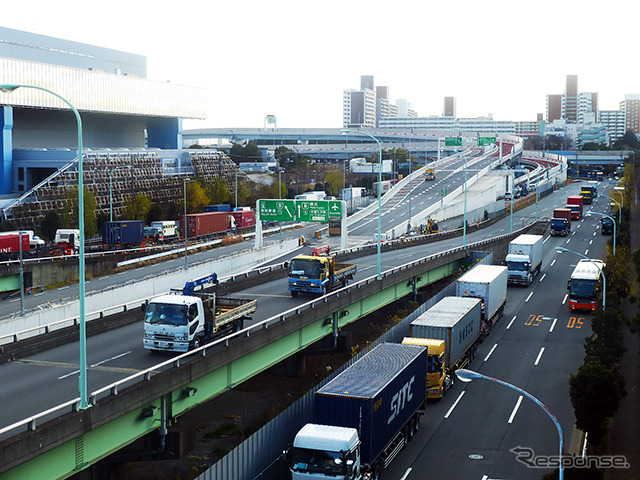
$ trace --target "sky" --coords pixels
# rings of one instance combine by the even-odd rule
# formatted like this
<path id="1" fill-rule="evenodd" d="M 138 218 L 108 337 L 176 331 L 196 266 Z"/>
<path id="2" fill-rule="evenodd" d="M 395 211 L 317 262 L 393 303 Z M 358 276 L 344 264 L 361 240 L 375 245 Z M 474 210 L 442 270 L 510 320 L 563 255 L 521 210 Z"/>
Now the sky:
<path id="1" fill-rule="evenodd" d="M 208 102 L 206 121 L 185 120 L 184 128 L 233 127 L 262 128 L 265 115 L 275 115 L 280 128 L 342 128 L 342 90 L 360 88 L 360 75 L 374 75 L 375 84 L 390 87 L 390 100 L 407 99 L 419 116 L 441 116 L 444 96 L 456 97 L 458 117 L 480 117 L 492 114 L 495 120 L 532 121 L 545 110 L 546 94 L 564 94 L 566 75 L 578 75 L 578 91 L 600 93 L 600 110 L 617 109 L 625 94 L 640 94 L 640 64 L 637 60 L 640 38 L 636 27 L 640 12 L 640 1 L 544 0 L 525 2 L 495 0 L 420 1 L 252 0 L 216 1 L 148 2 L 113 0 L 106 2 L 30 0 L 2 10 L 1 26 L 147 56 L 147 79 L 203 88 Z"/>

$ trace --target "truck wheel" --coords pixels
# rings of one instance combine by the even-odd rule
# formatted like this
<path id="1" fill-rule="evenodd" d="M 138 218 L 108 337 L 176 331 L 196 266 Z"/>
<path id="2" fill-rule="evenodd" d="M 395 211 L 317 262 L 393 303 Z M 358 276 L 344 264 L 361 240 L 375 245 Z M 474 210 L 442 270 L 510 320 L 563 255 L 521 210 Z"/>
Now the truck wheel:
<path id="1" fill-rule="evenodd" d="M 382 468 L 381 468 L 380 464 L 376 463 L 373 468 L 372 471 L 371 480 L 380 480 L 381 478 L 381 472 Z"/>
<path id="2" fill-rule="evenodd" d="M 293 291 L 293 290 L 290 292 L 292 297 L 297 297 L 299 292 L 297 291 Z"/>
<path id="3" fill-rule="evenodd" d="M 415 417 L 411 419 L 410 426 L 410 436 L 413 437 L 417 432 L 416 421 L 416 417 Z"/>
<path id="4" fill-rule="evenodd" d="M 528 285 L 530 285 L 533 281 L 533 275 L 530 273 L 529 273 L 527 278 L 528 280 Z"/>
<path id="5" fill-rule="evenodd" d="M 200 338 L 200 336 L 196 336 L 198 337 L 195 337 L 192 343 L 192 349 L 196 349 L 200 347 L 201 343 Z"/>
<path id="6" fill-rule="evenodd" d="M 411 439 L 411 434 L 409 426 L 405 426 L 403 430 L 403 439 L 404 443 L 403 448 L 405 448 L 407 446 Z"/>

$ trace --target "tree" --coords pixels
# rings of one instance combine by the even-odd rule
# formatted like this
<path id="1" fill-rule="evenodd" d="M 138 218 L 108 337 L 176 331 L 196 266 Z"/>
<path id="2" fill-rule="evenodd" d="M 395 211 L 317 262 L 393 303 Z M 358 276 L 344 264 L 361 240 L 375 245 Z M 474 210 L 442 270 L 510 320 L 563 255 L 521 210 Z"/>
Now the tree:
<path id="1" fill-rule="evenodd" d="M 54 211 L 47 211 L 45 214 L 42 222 L 40 228 L 41 237 L 50 242 L 54 240 L 56 231 L 61 227 L 61 221 L 59 215 Z"/>
<path id="2" fill-rule="evenodd" d="M 633 149 L 640 149 L 640 143 L 637 138 L 635 134 L 632 130 L 627 130 L 623 136 L 623 137 L 615 142 L 615 148 L 621 148 L 625 147 Z"/>
<path id="3" fill-rule="evenodd" d="M 252 193 L 249 187 L 246 182 L 238 183 L 238 191 L 237 195 L 238 201 L 238 206 L 244 206 L 249 204 L 251 197 Z"/>
<path id="4" fill-rule="evenodd" d="M 342 172 L 338 172 L 337 170 L 331 170 L 326 176 L 326 183 L 328 188 L 327 189 L 330 195 L 334 196 L 338 195 L 343 187 L 343 176 Z"/>
<path id="5" fill-rule="evenodd" d="M 205 207 L 210 204 L 210 200 L 207 196 L 203 188 L 198 181 L 193 182 L 186 183 L 187 210 L 187 213 L 196 213 L 204 211 Z"/>
<path id="6" fill-rule="evenodd" d="M 131 199 L 127 202 L 127 206 L 125 212 L 127 219 L 138 220 L 144 220 L 146 217 L 151 207 L 151 201 L 147 194 L 139 194 L 134 197 L 136 198 Z"/>
<path id="7" fill-rule="evenodd" d="M 245 161 L 250 162 L 258 162 L 262 160 L 262 154 L 257 144 L 250 141 L 244 149 L 244 155 Z"/>
<path id="8" fill-rule="evenodd" d="M 213 180 L 206 190 L 206 193 L 210 200 L 212 204 L 221 204 L 227 202 L 230 198 L 230 194 L 225 180 L 218 177 Z"/>
<path id="9" fill-rule="evenodd" d="M 233 144 L 230 149 L 228 154 L 231 159 L 234 163 L 238 164 L 243 161 L 244 161 L 244 148 L 242 145 L 238 144 Z"/>
<path id="10" fill-rule="evenodd" d="M 146 220 L 149 225 L 151 222 L 158 221 L 162 220 L 163 214 L 162 208 L 159 204 L 153 203 L 152 203 L 148 212 L 146 216 Z"/>
<path id="11" fill-rule="evenodd" d="M 588 432 L 590 441 L 597 445 L 602 439 L 605 432 L 605 420 L 615 414 L 622 398 L 626 393 L 624 389 L 624 380 L 619 371 L 610 369 L 599 363 L 580 365 L 577 374 L 570 374 L 570 396 L 576 420 L 576 426 L 583 431 Z"/>
<path id="12" fill-rule="evenodd" d="M 84 233 L 86 237 L 92 237 L 96 235 L 97 231 L 96 206 L 97 204 L 95 197 L 85 186 L 83 195 L 84 203 Z M 69 189 L 65 192 L 64 198 L 70 208 L 61 215 L 61 221 L 63 228 L 77 228 L 79 224 L 78 217 L 78 187 L 76 186 Z"/>

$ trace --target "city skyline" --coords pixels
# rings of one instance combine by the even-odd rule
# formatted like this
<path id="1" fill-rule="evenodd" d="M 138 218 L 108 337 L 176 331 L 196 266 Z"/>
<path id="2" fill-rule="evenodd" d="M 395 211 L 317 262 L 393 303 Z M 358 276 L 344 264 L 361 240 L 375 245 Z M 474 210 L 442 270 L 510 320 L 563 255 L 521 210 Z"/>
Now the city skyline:
<path id="1" fill-rule="evenodd" d="M 295 1 L 277 1 L 268 5 L 248 0 L 213 7 L 197 0 L 181 4 L 182 14 L 160 9 L 153 11 L 117 0 L 106 6 L 91 6 L 72 0 L 56 5 L 37 0 L 27 6 L 18 5 L 3 13 L 2 26 L 147 56 L 147 79 L 204 88 L 209 100 L 207 121 L 184 121 L 184 127 L 263 127 L 266 115 L 274 115 L 280 128 L 340 127 L 342 123 L 342 91 L 359 87 L 361 75 L 373 75 L 377 85 L 389 86 L 389 100 L 407 99 L 419 116 L 441 116 L 444 97 L 455 97 L 457 117 L 482 117 L 492 113 L 494 120 L 534 121 L 538 113 L 545 113 L 547 94 L 563 94 L 566 75 L 577 75 L 579 92 L 599 92 L 599 109 L 616 110 L 626 94 L 639 93 L 639 67 L 630 63 L 623 46 L 635 44 L 634 31 L 620 27 L 621 18 L 633 17 L 640 7 L 613 0 L 606 9 L 581 3 L 559 4 L 544 0 L 534 11 L 502 1 L 479 4 L 463 0 L 456 9 L 435 5 L 390 6 L 376 1 L 368 8 L 328 1 L 309 18 Z M 615 39 L 613 44 L 591 40 L 583 45 L 581 38 Z M 359 24 L 368 25 L 366 37 L 352 23 L 357 17 Z"/>

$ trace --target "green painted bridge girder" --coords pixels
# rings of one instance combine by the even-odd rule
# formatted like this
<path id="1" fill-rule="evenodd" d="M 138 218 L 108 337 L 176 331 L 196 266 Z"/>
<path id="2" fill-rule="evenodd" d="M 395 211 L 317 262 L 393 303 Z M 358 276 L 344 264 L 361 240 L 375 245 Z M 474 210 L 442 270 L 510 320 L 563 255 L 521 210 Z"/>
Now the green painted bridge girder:
<path id="1" fill-rule="evenodd" d="M 143 405 L 112 419 L 101 425 L 88 430 L 72 439 L 49 450 L 43 451 L 32 458 L 0 474 L 0 480 L 7 480 L 31 478 L 46 479 L 64 479 L 74 474 L 160 427 L 162 418 L 161 403 L 165 400 L 168 423 L 181 414 L 221 394 L 246 380 L 293 355 L 334 332 L 334 318 L 339 329 L 377 310 L 414 292 L 414 285 L 418 289 L 451 275 L 463 264 L 467 262 L 467 256 L 460 256 L 414 274 L 410 272 L 382 279 L 389 283 L 381 288 L 375 283 L 368 285 L 379 290 L 368 292 L 364 287 L 347 294 L 341 294 L 334 302 L 323 304 L 326 309 L 318 308 L 317 317 L 305 323 L 304 317 L 313 316 L 308 310 L 299 315 L 299 325 L 291 328 L 289 333 L 272 340 L 208 372 L 169 392 L 147 402 Z M 279 324 L 293 324 L 292 320 L 288 318 Z"/>

